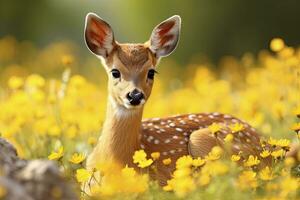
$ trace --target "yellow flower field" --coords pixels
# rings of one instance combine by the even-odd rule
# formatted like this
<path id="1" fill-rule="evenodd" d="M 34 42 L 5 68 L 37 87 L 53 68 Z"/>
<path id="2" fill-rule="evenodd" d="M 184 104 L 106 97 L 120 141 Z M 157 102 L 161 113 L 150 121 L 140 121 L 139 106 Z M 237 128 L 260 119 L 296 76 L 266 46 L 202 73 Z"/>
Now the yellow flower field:
<path id="1" fill-rule="evenodd" d="M 43 49 L 39 49 L 27 42 L 17 42 L 13 37 L 5 37 L 0 40 L 0 135 L 16 146 L 19 156 L 26 159 L 40 158 L 54 160 L 67 178 L 77 184 L 78 194 L 87 199 L 244 199 L 300 199 L 300 167 L 293 158 L 285 156 L 288 149 L 300 141 L 300 49 L 287 46 L 282 39 L 276 38 L 271 41 L 269 50 L 263 50 L 257 55 L 246 54 L 240 58 L 225 57 L 217 67 L 207 62 L 192 63 L 179 67 L 170 59 L 161 63 L 157 70 L 159 73 L 156 77 L 153 92 L 145 109 L 144 118 L 165 116 L 182 113 L 203 112 L 211 112 L 215 111 L 231 114 L 246 121 L 259 130 L 265 137 L 262 146 L 268 143 L 273 147 L 271 151 L 266 150 L 261 153 L 261 157 L 271 157 L 272 166 L 259 169 L 255 167 L 261 162 L 256 156 L 249 156 L 244 163 L 240 163 L 240 155 L 229 155 L 222 148 L 215 147 L 206 158 L 181 157 L 178 161 L 167 159 L 162 161 L 166 165 L 176 161 L 176 170 L 166 186 L 161 188 L 145 174 L 141 175 L 128 166 L 120 171 L 113 167 L 109 167 L 104 163 L 92 172 L 85 170 L 84 165 L 86 157 L 97 142 L 105 115 L 106 99 L 106 76 L 98 60 L 90 58 L 78 58 L 75 45 L 67 42 L 55 43 Z M 133 161 L 144 171 L 154 167 L 161 153 L 157 152 L 147 156 L 141 149 L 133 157 Z M 91 188 L 92 197 L 80 192 L 80 184 L 90 180 L 97 182 Z M 95 175 L 99 170 L 105 174 L 105 184 L 100 184 Z M 239 123 L 230 128 L 233 134 L 244 129 Z M 215 135 L 222 127 L 213 123 L 209 128 Z M 232 139 L 230 135 L 225 140 L 225 147 L 230 146 Z M 0 199 L 5 190 L 0 188 Z"/>

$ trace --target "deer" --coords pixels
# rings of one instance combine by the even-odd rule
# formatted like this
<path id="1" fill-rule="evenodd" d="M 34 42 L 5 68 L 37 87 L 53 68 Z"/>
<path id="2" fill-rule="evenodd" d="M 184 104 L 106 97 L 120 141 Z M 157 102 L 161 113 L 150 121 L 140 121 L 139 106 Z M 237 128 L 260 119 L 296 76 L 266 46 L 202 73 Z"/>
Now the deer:
<path id="1" fill-rule="evenodd" d="M 87 159 L 86 165 L 87 169 L 93 169 L 99 161 L 113 161 L 124 167 L 125 165 L 136 167 L 133 161 L 132 157 L 135 151 L 142 149 L 149 155 L 154 152 L 160 152 L 160 157 L 157 163 L 157 169 L 155 179 L 163 186 L 170 179 L 175 168 L 175 162 L 180 156 L 189 155 L 193 157 L 203 157 L 209 153 L 214 146 L 222 146 L 225 136 L 233 132 L 227 126 L 238 123 L 243 125 L 244 129 L 233 134 L 232 149 L 233 153 L 246 152 L 249 154 L 258 156 L 262 150 L 260 134 L 250 125 L 244 121 L 229 115 L 216 112 L 212 113 L 197 113 L 178 115 L 161 118 L 142 119 L 144 107 L 151 93 L 158 64 L 161 58 L 168 56 L 176 49 L 179 40 L 181 28 L 181 16 L 175 15 L 163 21 L 154 28 L 152 32 L 149 40 L 144 43 L 120 43 L 116 41 L 111 26 L 105 21 L 97 15 L 93 13 L 88 13 L 86 17 L 84 33 L 86 45 L 91 52 L 101 60 L 108 77 L 108 95 L 106 117 L 103 124 L 102 131 L 97 144 Z M 209 127 L 212 123 L 223 124 L 225 128 L 221 130 L 217 137 L 213 136 Z M 162 160 L 167 158 L 171 158 L 172 162 L 168 165 L 163 165 Z"/>

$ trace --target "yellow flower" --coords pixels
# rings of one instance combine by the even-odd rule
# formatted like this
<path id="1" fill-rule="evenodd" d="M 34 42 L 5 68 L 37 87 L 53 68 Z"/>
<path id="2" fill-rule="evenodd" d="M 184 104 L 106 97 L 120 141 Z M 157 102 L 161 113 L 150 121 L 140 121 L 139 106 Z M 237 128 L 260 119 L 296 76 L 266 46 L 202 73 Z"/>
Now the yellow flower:
<path id="1" fill-rule="evenodd" d="M 251 189 L 252 188 L 256 188 L 258 185 L 256 178 L 256 173 L 250 170 L 246 171 L 243 171 L 239 176 L 237 182 L 238 183 L 237 186 L 243 190 Z"/>
<path id="2" fill-rule="evenodd" d="M 172 191 L 173 190 L 171 186 L 169 185 L 167 185 L 163 187 L 163 190 L 166 191 Z"/>
<path id="3" fill-rule="evenodd" d="M 193 164 L 193 160 L 191 156 L 190 155 L 187 155 L 183 156 L 179 158 L 178 159 L 176 162 L 176 168 L 182 168 L 189 167 Z"/>
<path id="4" fill-rule="evenodd" d="M 191 192 L 196 188 L 195 185 L 193 178 L 189 176 L 185 176 L 187 177 L 183 177 L 176 179 L 178 178 L 174 178 L 168 181 L 168 185 L 171 187 L 166 189 L 172 189 L 178 197 L 182 198 Z"/>
<path id="5" fill-rule="evenodd" d="M 232 155 L 231 158 L 232 161 L 235 162 L 240 160 L 242 158 L 238 155 Z"/>
<path id="6" fill-rule="evenodd" d="M 152 160 L 156 160 L 159 159 L 160 155 L 160 152 L 154 152 L 150 154 L 152 155 L 150 156 L 154 159 Z"/>
<path id="7" fill-rule="evenodd" d="M 295 163 L 295 159 L 292 157 L 287 157 L 284 161 L 285 166 L 290 167 L 294 165 Z"/>
<path id="8" fill-rule="evenodd" d="M 171 158 L 166 158 L 168 159 L 163 159 L 162 161 L 164 165 L 168 165 L 171 164 Z"/>
<path id="9" fill-rule="evenodd" d="M 298 107 L 297 106 L 293 112 L 293 114 L 299 117 L 300 117 L 300 104 Z"/>
<path id="10" fill-rule="evenodd" d="M 191 173 L 192 172 L 191 168 L 187 167 L 183 168 L 180 168 L 175 170 L 173 174 L 173 177 L 176 179 L 188 177 Z"/>
<path id="11" fill-rule="evenodd" d="M 277 52 L 282 50 L 285 46 L 285 45 L 284 41 L 280 38 L 275 38 L 271 40 L 270 47 L 272 51 Z"/>
<path id="12" fill-rule="evenodd" d="M 211 180 L 211 179 L 210 175 L 206 174 L 201 174 L 199 177 L 198 181 L 199 181 L 200 186 L 205 186 L 209 184 Z"/>
<path id="13" fill-rule="evenodd" d="M 152 159 L 148 159 L 146 158 L 147 156 L 145 152 L 143 151 L 145 150 L 138 150 L 137 152 L 136 150 L 133 156 L 133 162 L 138 164 L 138 167 L 143 168 L 150 166 L 153 162 L 153 160 Z"/>
<path id="14" fill-rule="evenodd" d="M 232 133 L 236 133 L 241 131 L 245 129 L 244 128 L 243 124 L 239 123 L 237 123 L 229 125 L 229 127 L 232 132 Z"/>
<path id="15" fill-rule="evenodd" d="M 138 163 L 142 161 L 146 160 L 146 156 L 147 156 L 144 150 L 138 150 L 137 152 L 136 150 L 133 156 L 133 161 L 134 163 Z"/>
<path id="16" fill-rule="evenodd" d="M 74 153 L 70 159 L 69 158 L 69 162 L 76 164 L 81 164 L 85 159 L 86 158 L 84 154 L 82 154 Z"/>
<path id="17" fill-rule="evenodd" d="M 260 156 L 263 158 L 265 158 L 271 155 L 271 152 L 267 150 L 264 150 L 264 151 L 260 153 Z"/>
<path id="18" fill-rule="evenodd" d="M 215 162 L 210 162 L 202 168 L 205 168 L 203 169 L 203 173 L 206 173 L 211 175 L 212 176 L 220 177 L 218 176 L 221 175 L 222 175 L 227 173 L 229 169 L 227 165 L 224 163 L 220 161 L 213 161 Z"/>
<path id="19" fill-rule="evenodd" d="M 272 172 L 270 168 L 268 166 L 266 167 L 260 171 L 259 176 L 260 174 L 260 179 L 264 180 L 265 181 L 272 180 L 274 177 Z"/>
<path id="20" fill-rule="evenodd" d="M 59 160 L 63 157 L 64 153 L 64 148 L 61 146 L 58 150 L 57 152 L 52 151 L 50 155 L 48 157 L 49 160 Z"/>
<path id="21" fill-rule="evenodd" d="M 285 149 L 289 149 L 290 144 L 290 140 L 286 139 L 279 139 L 277 142 L 277 146 L 278 146 Z"/>
<path id="22" fill-rule="evenodd" d="M 74 57 L 71 55 L 63 55 L 61 59 L 61 62 L 65 65 L 69 65 L 73 63 L 74 61 Z"/>
<path id="23" fill-rule="evenodd" d="M 33 74 L 29 76 L 28 76 L 26 80 L 26 85 L 28 85 L 30 87 L 43 87 L 45 85 L 45 81 L 43 77 L 37 74 Z"/>
<path id="24" fill-rule="evenodd" d="M 215 134 L 220 131 L 222 128 L 222 126 L 221 125 L 217 123 L 214 123 L 209 126 L 208 127 L 210 131 L 213 135 L 217 135 Z"/>
<path id="25" fill-rule="evenodd" d="M 24 82 L 23 78 L 15 76 L 13 76 L 9 79 L 8 84 L 9 88 L 13 89 L 17 89 L 23 86 Z"/>
<path id="26" fill-rule="evenodd" d="M 290 128 L 293 130 L 297 132 L 300 131 L 300 123 L 296 123 Z"/>
<path id="27" fill-rule="evenodd" d="M 279 158 L 284 156 L 285 155 L 285 151 L 282 149 L 278 150 L 277 150 L 271 153 L 271 155 L 275 158 Z"/>
<path id="28" fill-rule="evenodd" d="M 92 136 L 88 138 L 88 144 L 93 145 L 95 145 L 97 142 L 97 138 L 96 137 L 92 137 Z"/>
<path id="29" fill-rule="evenodd" d="M 227 134 L 225 138 L 224 139 L 225 142 L 228 143 L 232 142 L 233 138 L 233 135 L 231 134 Z"/>
<path id="30" fill-rule="evenodd" d="M 75 126 L 71 126 L 69 127 L 68 127 L 65 133 L 67 137 L 71 139 L 75 138 L 77 132 L 77 128 Z"/>
<path id="31" fill-rule="evenodd" d="M 60 136 L 61 132 L 61 130 L 59 126 L 55 125 L 54 125 L 50 127 L 49 126 L 48 134 L 51 136 Z"/>
<path id="32" fill-rule="evenodd" d="M 153 162 L 153 160 L 151 159 L 145 159 L 147 160 L 143 160 L 139 162 L 138 167 L 143 168 L 150 166 Z"/>
<path id="33" fill-rule="evenodd" d="M 278 141 L 277 140 L 272 138 L 271 136 L 267 142 L 271 145 L 273 146 L 277 146 Z"/>
<path id="34" fill-rule="evenodd" d="M 216 146 L 212 148 L 211 152 L 209 152 L 209 154 L 204 158 L 207 160 L 213 161 L 214 160 L 218 160 L 221 156 L 223 154 L 223 150 L 220 146 Z"/>
<path id="35" fill-rule="evenodd" d="M 192 164 L 194 167 L 199 167 L 204 165 L 205 163 L 205 159 L 202 159 L 199 157 L 195 159 L 193 159 Z"/>
<path id="36" fill-rule="evenodd" d="M 250 155 L 248 158 L 248 159 L 244 164 L 245 167 L 251 167 L 259 164 L 260 162 L 260 161 L 257 157 L 257 156 Z"/>
<path id="37" fill-rule="evenodd" d="M 280 192 L 282 196 L 286 196 L 290 193 L 294 192 L 299 191 L 299 180 L 296 178 L 294 178 L 289 176 L 287 177 L 282 181 L 281 182 L 280 184 L 281 192 Z"/>
<path id="38" fill-rule="evenodd" d="M 76 178 L 79 183 L 85 182 L 89 180 L 91 178 L 92 174 L 92 172 L 90 172 L 87 170 L 83 168 L 79 168 L 81 169 L 77 169 L 76 172 Z"/>
<path id="39" fill-rule="evenodd" d="M 135 168 L 131 168 L 126 165 L 125 168 L 122 169 L 122 175 L 125 177 L 134 177 L 136 173 L 137 172 L 133 169 Z"/>

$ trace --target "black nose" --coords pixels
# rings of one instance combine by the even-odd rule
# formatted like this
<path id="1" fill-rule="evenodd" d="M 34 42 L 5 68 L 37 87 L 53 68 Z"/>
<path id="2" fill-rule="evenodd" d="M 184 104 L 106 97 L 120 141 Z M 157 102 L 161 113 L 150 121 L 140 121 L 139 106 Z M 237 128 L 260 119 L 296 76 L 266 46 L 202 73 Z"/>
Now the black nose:
<path id="1" fill-rule="evenodd" d="M 134 91 L 128 93 L 127 96 L 126 96 L 130 103 L 130 104 L 136 106 L 134 105 L 139 105 L 141 101 L 144 97 L 143 93 L 136 89 L 132 90 Z"/>

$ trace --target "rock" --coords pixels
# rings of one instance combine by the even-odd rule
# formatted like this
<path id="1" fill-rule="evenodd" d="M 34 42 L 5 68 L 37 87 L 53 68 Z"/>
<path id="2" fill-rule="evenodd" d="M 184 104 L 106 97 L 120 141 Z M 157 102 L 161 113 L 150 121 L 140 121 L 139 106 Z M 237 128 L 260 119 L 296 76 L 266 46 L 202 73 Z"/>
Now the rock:
<path id="1" fill-rule="evenodd" d="M 0 138 L 0 187 L 4 187 L 6 191 L 5 199 L 10 200 L 50 200 L 54 199 L 67 200 L 77 200 L 78 198 L 72 187 L 72 185 L 65 180 L 62 176 L 57 165 L 54 162 L 46 160 L 36 160 L 26 161 L 19 158 L 15 149 L 12 145 L 3 139 Z"/>
<path id="2" fill-rule="evenodd" d="M 16 149 L 9 143 L 5 140 L 1 138 L 0 139 L 0 168 L 3 172 L 5 174 L 10 174 L 26 165 L 26 161 L 19 159 L 17 155 Z"/>
<path id="3" fill-rule="evenodd" d="M 28 195 L 26 190 L 18 183 L 13 180 L 10 179 L 6 177 L 0 177 L 0 187 L 1 187 L 5 188 L 6 192 L 5 200 L 34 200 L 33 197 L 32 197 Z M 1 196 L 0 198 L 1 200 Z"/>

